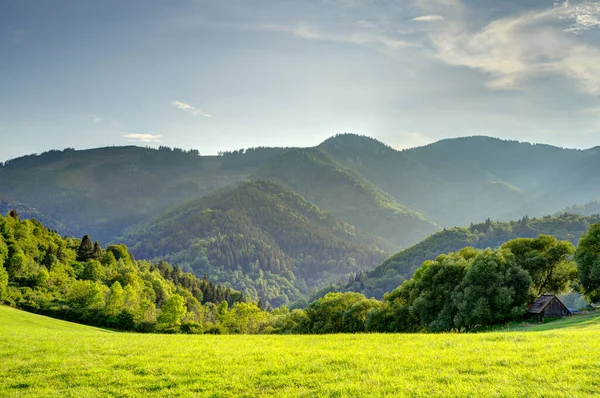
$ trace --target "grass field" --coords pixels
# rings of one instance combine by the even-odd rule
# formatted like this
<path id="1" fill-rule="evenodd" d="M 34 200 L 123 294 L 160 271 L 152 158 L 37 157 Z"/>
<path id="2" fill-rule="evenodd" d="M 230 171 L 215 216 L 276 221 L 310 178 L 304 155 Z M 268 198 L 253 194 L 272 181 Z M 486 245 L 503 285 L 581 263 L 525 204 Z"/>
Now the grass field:
<path id="1" fill-rule="evenodd" d="M 149 335 L 117 333 L 56 320 L 0 306 L 0 396 L 71 396 L 82 397 L 105 396 L 212 396 L 216 397 L 297 396 L 305 397 L 450 396 L 542 396 L 546 397 L 561 396 L 576 397 L 600 394 L 600 315 L 572 317 L 516 332 L 497 332 L 474 334 L 398 335 L 258 336 L 219 336 Z"/>

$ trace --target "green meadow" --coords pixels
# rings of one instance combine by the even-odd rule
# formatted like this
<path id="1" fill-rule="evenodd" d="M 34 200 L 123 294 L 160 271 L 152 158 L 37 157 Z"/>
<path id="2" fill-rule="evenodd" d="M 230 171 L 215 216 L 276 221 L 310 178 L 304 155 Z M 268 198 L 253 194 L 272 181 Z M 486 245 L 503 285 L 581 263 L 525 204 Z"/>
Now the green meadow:
<path id="1" fill-rule="evenodd" d="M 92 397 L 97 396 L 169 396 L 254 397 L 258 396 L 343 397 L 411 396 L 418 397 L 443 396 L 520 396 L 569 397 L 590 396 L 600 393 L 600 315 L 583 315 L 517 331 L 468 334 L 380 334 L 283 336 L 279 335 L 170 335 L 119 333 L 61 321 L 0 306 L 0 396 Z"/>

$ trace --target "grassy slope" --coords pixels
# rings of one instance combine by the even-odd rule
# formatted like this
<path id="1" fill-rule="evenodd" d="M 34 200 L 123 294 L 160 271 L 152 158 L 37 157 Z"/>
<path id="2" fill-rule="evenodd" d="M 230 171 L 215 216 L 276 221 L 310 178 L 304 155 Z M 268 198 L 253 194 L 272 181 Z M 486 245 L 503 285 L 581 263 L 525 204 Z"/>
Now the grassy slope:
<path id="1" fill-rule="evenodd" d="M 5 396 L 187 396 L 242 397 L 269 396 L 423 396 L 589 396 L 600 393 L 597 354 L 600 344 L 596 337 L 600 329 L 600 318 L 571 318 L 585 320 L 588 325 L 536 333 L 526 332 L 503 333 L 415 335 L 255 336 L 214 336 L 148 335 L 111 333 L 0 307 L 0 395 Z"/>

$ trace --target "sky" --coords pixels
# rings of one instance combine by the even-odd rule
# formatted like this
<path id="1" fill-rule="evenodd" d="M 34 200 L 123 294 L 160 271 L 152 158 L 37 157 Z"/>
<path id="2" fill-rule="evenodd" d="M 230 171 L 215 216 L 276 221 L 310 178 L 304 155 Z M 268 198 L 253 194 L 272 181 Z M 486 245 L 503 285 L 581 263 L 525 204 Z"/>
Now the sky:
<path id="1" fill-rule="evenodd" d="M 587 148 L 600 145 L 600 1 L 492 0 L 208 0 L 50 1 L 0 0 L 0 161 L 27 154 L 68 147 L 79 149 L 115 145 L 166 146 L 197 149 L 203 154 L 254 146 L 312 146 L 341 131 L 372 136 L 398 149 L 423 145 L 448 137 L 483 135 L 568 147 Z"/>

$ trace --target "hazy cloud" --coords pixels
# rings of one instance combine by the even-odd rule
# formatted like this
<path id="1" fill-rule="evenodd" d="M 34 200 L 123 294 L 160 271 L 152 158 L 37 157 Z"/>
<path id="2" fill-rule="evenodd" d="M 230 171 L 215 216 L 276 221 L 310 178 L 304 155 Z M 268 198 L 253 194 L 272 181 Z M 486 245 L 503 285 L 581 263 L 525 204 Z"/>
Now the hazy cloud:
<path id="1" fill-rule="evenodd" d="M 397 143 L 393 147 L 398 150 L 407 149 L 411 148 L 418 147 L 430 144 L 436 141 L 436 140 L 423 133 L 419 132 L 407 132 L 399 135 L 399 140 L 396 136 L 394 139 Z"/>
<path id="2" fill-rule="evenodd" d="M 198 115 L 211 118 L 213 116 L 189 104 L 182 102 L 178 101 L 174 101 L 170 104 L 175 107 L 193 115 Z"/>
<path id="3" fill-rule="evenodd" d="M 352 31 L 334 32 L 329 32 L 317 27 L 302 23 L 291 25 L 281 25 L 273 24 L 262 25 L 263 29 L 283 32 L 288 33 L 296 37 L 311 40 L 316 40 L 348 43 L 362 45 L 366 44 L 377 45 L 382 45 L 388 48 L 394 48 L 415 46 L 414 44 L 388 34 L 381 33 L 373 22 L 368 22 L 361 20 L 356 23 L 357 29 Z"/>
<path id="4" fill-rule="evenodd" d="M 157 134 L 139 133 L 122 133 L 123 137 L 128 139 L 128 141 L 133 142 L 146 142 L 144 143 L 160 142 L 160 138 L 162 138 L 162 135 Z"/>
<path id="5" fill-rule="evenodd" d="M 103 121 L 104 119 L 104 118 L 97 116 L 99 115 L 90 114 L 88 115 L 87 115 L 90 120 L 95 123 L 99 123 Z"/>
<path id="6" fill-rule="evenodd" d="M 439 15 L 424 15 L 426 16 L 421 16 L 413 18 L 412 20 L 415 21 L 425 22 L 436 21 L 444 20 L 445 19 L 443 16 Z"/>

